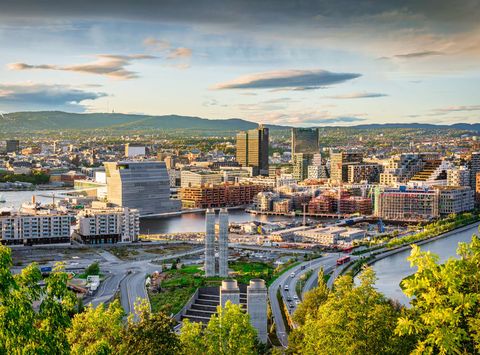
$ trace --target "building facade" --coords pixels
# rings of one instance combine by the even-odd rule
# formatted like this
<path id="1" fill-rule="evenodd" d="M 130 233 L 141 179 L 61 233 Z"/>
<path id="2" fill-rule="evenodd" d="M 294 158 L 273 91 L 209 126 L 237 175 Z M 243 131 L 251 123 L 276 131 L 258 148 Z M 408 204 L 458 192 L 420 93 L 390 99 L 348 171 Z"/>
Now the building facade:
<path id="1" fill-rule="evenodd" d="M 64 213 L 52 210 L 44 210 L 37 213 L 15 213 L 5 212 L 0 215 L 0 242 L 5 245 L 28 245 L 43 244 L 66 243 L 70 242 L 72 221 L 74 217 L 72 214 Z"/>
<path id="2" fill-rule="evenodd" d="M 269 168 L 268 156 L 269 138 L 269 129 L 260 125 L 259 128 L 238 133 L 236 139 L 237 150 L 236 155 L 237 162 L 243 167 L 252 167 L 254 175 L 261 175 L 268 176 Z"/>
<path id="3" fill-rule="evenodd" d="M 357 152 L 334 152 L 332 151 L 330 155 L 330 178 L 332 182 L 338 183 L 347 182 L 348 180 L 348 165 L 356 163 L 361 163 L 363 160 L 363 153 Z"/>
<path id="4" fill-rule="evenodd" d="M 170 200 L 170 179 L 164 162 L 148 161 L 123 161 L 121 162 L 109 162 L 105 164 L 107 183 L 107 197 L 108 201 L 116 206 L 137 209 L 141 215 L 155 214 L 178 211 L 181 206 L 180 200 Z"/>
<path id="5" fill-rule="evenodd" d="M 318 128 L 292 128 L 291 133 L 291 151 L 292 157 L 296 154 L 300 153 L 307 154 L 315 154 L 319 153 L 319 133 Z"/>

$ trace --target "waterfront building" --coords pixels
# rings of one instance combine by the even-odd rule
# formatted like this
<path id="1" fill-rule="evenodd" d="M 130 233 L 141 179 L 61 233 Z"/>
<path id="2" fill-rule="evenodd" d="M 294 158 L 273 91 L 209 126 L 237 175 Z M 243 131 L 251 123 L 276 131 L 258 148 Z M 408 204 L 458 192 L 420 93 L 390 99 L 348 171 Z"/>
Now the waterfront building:
<path id="1" fill-rule="evenodd" d="M 205 245 L 205 263 L 204 267 L 205 271 L 205 277 L 212 277 L 216 275 L 215 268 L 215 211 L 212 209 L 207 209 L 206 214 L 206 222 Z"/>
<path id="2" fill-rule="evenodd" d="M 91 208 L 83 209 L 77 216 L 78 230 L 76 239 L 85 244 L 105 244 L 121 242 L 132 242 L 137 241 L 140 232 L 139 223 L 139 210 L 119 207 L 110 207 L 108 204 L 94 201 Z"/>
<path id="3" fill-rule="evenodd" d="M 385 220 L 400 221 L 409 221 L 414 222 L 427 221 L 439 217 L 439 195 L 438 191 L 426 189 L 407 189 L 406 185 L 399 188 L 391 188 L 377 189 L 375 194 L 375 215 Z"/>
<path id="4" fill-rule="evenodd" d="M 250 316 L 250 323 L 257 331 L 258 340 L 263 343 L 267 343 L 268 339 L 268 335 L 267 326 L 268 322 L 267 311 L 267 288 L 263 279 L 252 279 L 247 289 L 247 312 Z"/>
<path id="5" fill-rule="evenodd" d="M 217 185 L 182 187 L 180 190 L 180 197 L 183 208 L 210 208 L 231 207 L 251 204 L 258 193 L 266 189 L 264 186 L 254 184 L 226 183 Z"/>
<path id="6" fill-rule="evenodd" d="M 468 186 L 436 186 L 432 188 L 439 191 L 439 211 L 440 215 L 448 215 L 454 213 L 456 214 L 473 210 L 474 206 L 474 191 Z"/>
<path id="7" fill-rule="evenodd" d="M 181 206 L 181 202 L 177 200 L 170 200 L 170 179 L 164 162 L 150 161 L 123 161 L 119 162 L 109 162 L 105 163 L 107 182 L 107 197 L 108 201 L 116 206 L 137 209 L 141 215 L 155 214 L 178 211 Z"/>
<path id="8" fill-rule="evenodd" d="M 447 185 L 450 186 L 470 186 L 470 171 L 468 168 L 461 166 L 463 167 L 454 168 L 447 170 Z"/>
<path id="9" fill-rule="evenodd" d="M 260 124 L 258 128 L 238 133 L 236 138 L 237 142 L 236 161 L 243 167 L 253 167 L 253 175 L 261 175 L 268 176 L 269 170 L 268 154 L 269 138 L 269 129 L 264 127 Z"/>
<path id="10" fill-rule="evenodd" d="M 476 186 L 475 197 L 475 201 L 477 205 L 480 205 L 480 172 L 477 172 L 476 175 Z"/>
<path id="11" fill-rule="evenodd" d="M 363 229 L 332 226 L 333 227 L 323 227 L 301 231 L 297 232 L 297 237 L 301 238 L 301 240 L 307 242 L 311 242 L 325 246 L 332 246 L 341 243 L 350 243 L 356 240 L 363 239 L 366 233 Z"/>
<path id="12" fill-rule="evenodd" d="M 291 128 L 291 151 L 292 157 L 296 154 L 315 154 L 319 153 L 319 133 L 318 128 Z"/>
<path id="13" fill-rule="evenodd" d="M 0 242 L 5 245 L 27 245 L 42 244 L 65 243 L 69 243 L 71 234 L 71 224 L 74 216 L 71 214 L 51 209 L 29 209 L 28 212 L 0 212 Z"/>
<path id="14" fill-rule="evenodd" d="M 229 217 L 227 209 L 221 208 L 219 215 L 219 235 L 218 239 L 219 251 L 219 271 L 218 275 L 221 277 L 228 277 L 228 246 L 229 224 Z"/>
<path id="15" fill-rule="evenodd" d="M 214 172 L 209 170 L 197 170 L 199 171 L 181 170 L 181 187 L 201 186 L 206 185 L 214 184 L 218 184 L 222 183 L 223 179 L 223 174 L 218 172 Z"/>
<path id="16" fill-rule="evenodd" d="M 362 163 L 363 159 L 363 153 L 359 152 L 337 152 L 331 151 L 330 158 L 330 178 L 332 182 L 337 183 L 348 182 L 348 166 L 355 163 Z"/>
<path id="17" fill-rule="evenodd" d="M 144 145 L 129 143 L 128 142 L 125 146 L 125 157 L 128 158 L 142 157 L 146 155 L 146 148 Z"/>

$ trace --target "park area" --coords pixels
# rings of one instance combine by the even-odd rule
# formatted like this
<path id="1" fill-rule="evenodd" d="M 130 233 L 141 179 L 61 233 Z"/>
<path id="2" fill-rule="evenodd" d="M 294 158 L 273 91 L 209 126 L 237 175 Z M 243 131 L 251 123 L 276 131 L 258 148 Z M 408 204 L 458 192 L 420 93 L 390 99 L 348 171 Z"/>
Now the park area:
<path id="1" fill-rule="evenodd" d="M 189 265 L 181 267 L 175 267 L 160 274 L 157 285 L 149 289 L 149 295 L 152 311 L 162 311 L 168 314 L 175 314 L 180 311 L 190 298 L 195 292 L 197 288 L 207 286 L 219 286 L 223 278 L 219 277 L 214 277 L 204 278 L 203 265 Z M 293 259 L 292 262 L 284 264 L 276 268 L 270 263 L 239 261 L 229 263 L 230 277 L 235 279 L 241 284 L 248 284 L 251 279 L 260 278 L 265 280 L 268 285 L 283 272 L 293 265 Z"/>

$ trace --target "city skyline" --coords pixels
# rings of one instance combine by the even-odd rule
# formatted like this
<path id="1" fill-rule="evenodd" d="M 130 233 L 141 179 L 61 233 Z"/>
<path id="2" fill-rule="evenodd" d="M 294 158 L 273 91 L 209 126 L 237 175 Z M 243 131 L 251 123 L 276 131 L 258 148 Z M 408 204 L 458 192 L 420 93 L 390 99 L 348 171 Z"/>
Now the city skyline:
<path id="1" fill-rule="evenodd" d="M 454 4 L 446 1 L 428 2 L 405 1 L 399 6 L 393 1 L 371 2 L 308 2 L 296 5 L 290 2 L 200 1 L 188 5 L 166 0 L 156 5 L 143 2 L 62 3 L 21 1 L 0 5 L 0 45 L 5 49 L 0 60 L 0 112 L 40 110 L 63 110 L 71 112 L 105 112 L 190 115 L 216 119 L 237 117 L 261 123 L 300 126 L 318 126 L 410 122 L 445 124 L 478 122 L 480 107 L 476 94 L 478 90 L 480 45 L 478 40 L 480 4 L 465 0 Z"/>

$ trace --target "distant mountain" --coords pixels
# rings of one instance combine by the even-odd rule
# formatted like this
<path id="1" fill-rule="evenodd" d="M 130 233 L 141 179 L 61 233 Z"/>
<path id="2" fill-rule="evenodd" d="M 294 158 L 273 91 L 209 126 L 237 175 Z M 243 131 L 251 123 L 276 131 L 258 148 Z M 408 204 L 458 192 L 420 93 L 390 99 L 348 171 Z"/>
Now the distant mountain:
<path id="1" fill-rule="evenodd" d="M 251 129 L 259 126 L 257 123 L 235 118 L 229 119 L 207 119 L 196 117 L 173 115 L 158 116 L 110 113 L 92 113 L 82 114 L 57 111 L 40 111 L 36 112 L 18 112 L 5 114 L 0 117 L 0 131 L 7 132 L 33 132 L 47 130 L 90 130 L 95 129 L 124 131 L 135 130 L 159 130 L 170 131 L 174 130 L 211 131 L 235 131 Z M 272 129 L 284 129 L 289 127 L 271 125 L 265 125 Z"/>
<path id="2" fill-rule="evenodd" d="M 38 111 L 36 112 L 17 112 L 0 115 L 0 132 L 5 133 L 33 133 L 41 131 L 68 130 L 105 130 L 121 132 L 130 131 L 161 130 L 166 132 L 178 130 L 204 132 L 233 132 L 255 128 L 259 124 L 238 118 L 222 119 L 208 119 L 197 117 L 173 115 L 166 115 L 160 116 L 112 113 L 90 113 L 82 114 L 57 111 Z M 461 123 L 450 125 L 438 125 L 418 123 L 399 123 L 397 124 L 367 124 L 347 127 L 355 129 L 382 129 L 403 128 L 424 129 L 428 130 L 435 129 L 454 129 L 480 132 L 480 123 L 471 124 Z M 289 129 L 289 126 L 267 125 L 265 126 L 273 130 Z M 328 127 L 332 128 L 346 128 L 344 127 Z"/>

